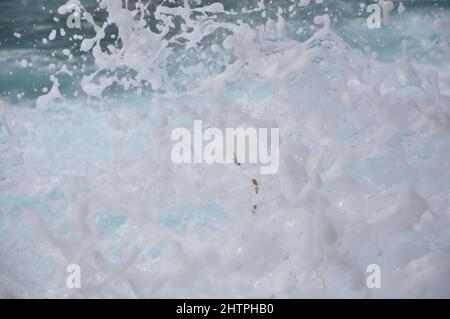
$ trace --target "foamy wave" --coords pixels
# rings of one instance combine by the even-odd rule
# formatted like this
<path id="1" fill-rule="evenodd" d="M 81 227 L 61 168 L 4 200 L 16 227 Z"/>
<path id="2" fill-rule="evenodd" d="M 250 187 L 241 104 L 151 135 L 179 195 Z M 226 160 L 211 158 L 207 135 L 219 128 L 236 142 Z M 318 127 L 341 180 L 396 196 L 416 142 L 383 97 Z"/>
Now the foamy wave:
<path id="1" fill-rule="evenodd" d="M 80 45 L 94 56 L 97 69 L 81 81 L 85 93 L 98 99 L 97 105 L 86 106 L 82 100 L 61 100 L 56 88 L 43 98 L 36 109 L 3 108 L 2 113 L 23 159 L 20 179 L 0 195 L 0 248 L 2 272 L 0 293 L 4 296 L 29 297 L 181 297 L 185 298 L 244 297 L 450 297 L 449 208 L 450 165 L 448 64 L 442 63 L 438 66 L 413 59 L 405 54 L 393 62 L 381 62 L 351 47 L 333 31 L 331 18 L 325 12 L 314 19 L 317 29 L 305 42 L 285 37 L 282 15 L 256 27 L 241 21 L 228 21 L 224 16 L 232 14 L 218 4 L 197 8 L 160 6 L 152 14 L 163 23 L 156 32 L 145 23 L 148 8 L 138 3 L 135 8 L 123 8 L 120 1 L 102 1 L 100 6 L 108 12 L 108 25 L 95 25 L 96 36 Z M 253 165 L 174 165 L 170 158 L 170 132 L 176 127 L 192 123 L 197 118 L 212 127 L 280 127 L 280 173 L 261 176 Z M 139 93 L 151 86 L 151 98 L 103 99 L 105 90 L 116 84 Z M 382 266 L 382 289 L 369 289 L 366 285 L 366 267 L 372 263 Z M 82 288 L 69 290 L 66 285 L 66 266 L 77 263 L 82 268 Z M 110 24 L 116 24 L 121 45 L 106 49 L 100 45 Z M 180 24 L 178 33 L 170 33 L 170 23 Z M 224 30 L 216 39 L 205 40 L 217 30 Z M 256 194 L 252 180 L 257 179 L 259 190 Z"/>

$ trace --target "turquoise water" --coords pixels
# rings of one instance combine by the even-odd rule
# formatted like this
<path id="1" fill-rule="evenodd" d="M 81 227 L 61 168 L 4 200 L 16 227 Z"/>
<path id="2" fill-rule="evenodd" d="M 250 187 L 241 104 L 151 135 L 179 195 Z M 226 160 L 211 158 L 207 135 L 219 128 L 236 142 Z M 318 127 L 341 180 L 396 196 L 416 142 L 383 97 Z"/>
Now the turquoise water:
<path id="1" fill-rule="evenodd" d="M 0 297 L 106 298 L 175 297 L 187 298 L 226 297 L 266 298 L 309 297 L 405 298 L 450 297 L 450 192 L 450 30 L 450 3 L 446 1 L 403 1 L 406 11 L 400 14 L 396 0 L 390 23 L 378 29 L 367 28 L 367 13 L 358 1 L 313 1 L 305 7 L 298 1 L 99 1 L 81 1 L 83 16 L 80 30 L 66 27 L 67 13 L 59 13 L 64 1 L 0 1 Z M 172 130 L 181 126 L 191 129 L 195 119 L 201 119 L 210 127 L 279 127 L 281 134 L 279 173 L 270 176 L 260 175 L 252 165 L 176 165 L 170 158 Z M 366 266 L 380 263 L 384 288 L 373 290 L 365 286 Z M 67 265 L 78 264 L 82 270 L 82 289 L 66 287 Z M 258 180 L 259 193 L 255 193 L 253 178 Z"/>

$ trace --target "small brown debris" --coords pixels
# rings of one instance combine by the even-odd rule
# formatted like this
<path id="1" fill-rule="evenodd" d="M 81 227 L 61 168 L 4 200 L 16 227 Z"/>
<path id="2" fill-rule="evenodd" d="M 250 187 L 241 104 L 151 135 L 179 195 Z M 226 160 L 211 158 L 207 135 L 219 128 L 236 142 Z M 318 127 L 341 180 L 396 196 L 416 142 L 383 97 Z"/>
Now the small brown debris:
<path id="1" fill-rule="evenodd" d="M 234 152 L 234 163 L 238 166 L 242 165 L 241 164 L 241 162 L 240 164 L 237 160 L 236 154 Z"/>
<path id="2" fill-rule="evenodd" d="M 258 183 L 256 179 L 252 179 L 252 183 L 255 187 L 255 191 L 257 195 L 259 192 L 259 188 Z"/>

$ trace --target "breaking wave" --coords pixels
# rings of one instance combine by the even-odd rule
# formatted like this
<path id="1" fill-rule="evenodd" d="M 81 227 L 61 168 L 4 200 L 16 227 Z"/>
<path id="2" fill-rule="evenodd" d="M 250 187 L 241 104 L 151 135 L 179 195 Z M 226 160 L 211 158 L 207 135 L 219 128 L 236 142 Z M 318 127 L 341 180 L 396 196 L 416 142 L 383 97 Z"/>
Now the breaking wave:
<path id="1" fill-rule="evenodd" d="M 269 5 L 264 1 L 240 7 L 219 3 L 197 1 L 169 2 L 104 0 L 88 5 L 72 0 L 53 13 L 62 20 L 78 5 L 83 15 L 82 30 L 65 30 L 73 41 L 51 68 L 48 88 L 28 100 L 5 97 L 0 112 L 0 295 L 4 297 L 174 297 L 178 298 L 395 297 L 450 297 L 450 78 L 447 10 L 440 17 L 421 14 L 422 7 L 406 7 L 406 13 L 394 16 L 390 29 L 368 30 L 362 8 L 349 2 L 276 1 Z M 174 165 L 170 158 L 172 129 L 190 125 L 198 118 L 211 127 L 280 127 L 280 169 L 277 175 L 260 175 L 254 165 Z M 82 269 L 82 289 L 66 288 L 66 266 L 77 263 Z M 382 270 L 382 289 L 366 288 L 367 265 L 378 264 Z M 341 13 L 349 7 L 356 9 L 354 18 Z M 352 42 L 358 37 L 351 33 L 357 28 L 365 41 Z M 20 70 L 29 68 L 30 59 L 21 62 Z M 377 36 L 390 45 L 390 50 L 375 40 Z M 39 51 L 34 59 L 37 66 L 44 55 Z M 254 188 L 253 179 L 258 180 L 258 193 Z"/>

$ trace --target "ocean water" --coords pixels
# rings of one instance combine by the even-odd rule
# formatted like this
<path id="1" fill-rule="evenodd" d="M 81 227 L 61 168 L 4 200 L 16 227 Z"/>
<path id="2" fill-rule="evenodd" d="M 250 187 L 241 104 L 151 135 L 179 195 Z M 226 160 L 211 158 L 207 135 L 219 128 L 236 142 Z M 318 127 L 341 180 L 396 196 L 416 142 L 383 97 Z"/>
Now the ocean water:
<path id="1" fill-rule="evenodd" d="M 374 30 L 368 27 L 366 6 L 375 1 L 213 1 L 124 1 L 120 0 L 80 1 L 1 0 L 0 5 L 0 297 L 5 298 L 227 298 L 382 298 L 450 298 L 450 1 L 394 1 L 390 19 Z M 280 165 L 277 174 L 261 175 L 254 164 L 176 164 L 171 160 L 172 130 L 181 126 L 190 128 L 199 118 L 210 127 L 278 127 L 280 131 Z M 67 266 L 74 264 L 81 266 L 81 288 L 69 288 Z M 380 266 L 381 288 L 369 288 L 367 267 L 374 264 Z M 66 20 L 78 7 L 82 15 L 80 28 L 69 28 Z M 251 180 L 258 180 L 258 193 Z"/>

